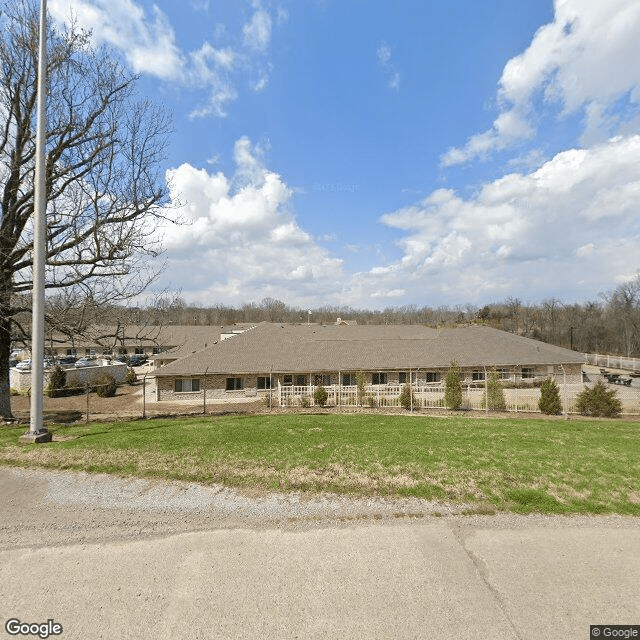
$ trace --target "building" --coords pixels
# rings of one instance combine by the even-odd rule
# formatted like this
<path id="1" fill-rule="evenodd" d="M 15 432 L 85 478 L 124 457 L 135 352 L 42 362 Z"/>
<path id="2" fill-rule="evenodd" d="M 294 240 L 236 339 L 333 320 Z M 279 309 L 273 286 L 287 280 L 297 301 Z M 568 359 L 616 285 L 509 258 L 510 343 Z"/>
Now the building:
<path id="1" fill-rule="evenodd" d="M 227 326 L 149 325 L 110 325 L 91 327 L 83 334 L 72 339 L 56 332 L 46 333 L 45 354 L 52 357 L 68 356 L 118 356 L 140 354 L 149 357 L 158 354 L 164 354 L 159 363 L 166 363 L 207 347 L 256 325 L 246 323 Z"/>
<path id="2" fill-rule="evenodd" d="M 316 386 L 322 384 L 336 404 L 352 404 L 359 372 L 363 372 L 368 393 L 378 400 L 397 398 L 403 385 L 410 381 L 415 391 L 421 393 L 442 392 L 444 375 L 454 360 L 461 368 L 465 386 L 482 388 L 489 371 L 496 371 L 503 381 L 518 384 L 534 383 L 550 376 L 562 375 L 565 382 L 582 383 L 583 354 L 480 325 L 435 329 L 419 325 L 325 325 L 309 324 L 289 325 L 264 322 L 232 337 L 178 358 L 155 371 L 157 401 L 190 399 L 205 394 L 207 399 L 216 400 L 265 396 L 277 404 L 290 404 L 311 397 Z"/>

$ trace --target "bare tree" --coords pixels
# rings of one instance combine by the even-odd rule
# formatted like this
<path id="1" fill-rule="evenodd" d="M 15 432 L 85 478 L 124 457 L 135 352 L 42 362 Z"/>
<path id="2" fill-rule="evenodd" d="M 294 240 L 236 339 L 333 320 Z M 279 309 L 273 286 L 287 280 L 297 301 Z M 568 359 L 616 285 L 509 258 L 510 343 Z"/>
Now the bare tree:
<path id="1" fill-rule="evenodd" d="M 152 218 L 159 215 L 168 195 L 159 171 L 170 126 L 165 112 L 135 95 L 136 77 L 127 73 L 108 50 L 92 48 L 89 35 L 72 24 L 62 32 L 48 29 L 48 91 L 46 150 L 47 233 L 46 289 L 65 293 L 72 300 L 88 299 L 94 305 L 116 303 L 138 295 L 156 274 L 144 257 L 157 255 L 160 250 Z M 10 417 L 8 360 L 15 317 L 29 309 L 28 301 L 33 281 L 32 272 L 35 141 L 38 15 L 34 0 L 18 3 L 0 0 L 0 63 L 3 69 L 0 78 L 0 289 L 0 415 Z"/>

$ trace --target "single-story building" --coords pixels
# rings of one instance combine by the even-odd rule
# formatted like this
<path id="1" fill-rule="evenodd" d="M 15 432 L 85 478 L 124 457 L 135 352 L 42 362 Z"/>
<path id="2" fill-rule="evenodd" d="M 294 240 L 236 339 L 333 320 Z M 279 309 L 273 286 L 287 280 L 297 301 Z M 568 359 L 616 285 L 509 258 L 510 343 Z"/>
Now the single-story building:
<path id="1" fill-rule="evenodd" d="M 292 398 L 311 397 L 316 386 L 322 384 L 338 404 L 355 393 L 358 375 L 363 372 L 368 393 L 374 393 L 379 398 L 399 394 L 403 385 L 409 382 L 417 390 L 443 389 L 445 374 L 454 360 L 461 369 L 464 385 L 480 387 L 490 371 L 496 371 L 502 381 L 518 384 L 534 383 L 550 376 L 562 375 L 565 382 L 581 384 L 584 356 L 576 352 L 481 325 L 437 329 L 418 325 L 331 325 L 303 324 L 291 325 L 265 322 L 230 338 L 180 358 L 155 370 L 157 401 L 186 399 L 205 394 L 211 400 L 244 397 L 269 396 L 275 403 L 288 404 Z"/>
<path id="2" fill-rule="evenodd" d="M 148 357 L 161 354 L 166 357 L 159 362 L 169 362 L 177 358 L 199 350 L 255 326 L 255 323 L 241 323 L 227 326 L 175 325 L 110 325 L 91 327 L 81 334 L 71 338 L 55 331 L 45 333 L 45 352 L 47 356 L 55 357 L 66 356 L 116 356 L 140 354 Z"/>

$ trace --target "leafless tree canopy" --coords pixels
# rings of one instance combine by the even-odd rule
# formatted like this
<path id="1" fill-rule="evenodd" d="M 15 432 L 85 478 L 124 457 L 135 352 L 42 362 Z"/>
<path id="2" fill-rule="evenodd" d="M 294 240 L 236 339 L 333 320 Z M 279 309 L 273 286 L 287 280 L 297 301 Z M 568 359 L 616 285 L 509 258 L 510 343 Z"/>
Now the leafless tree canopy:
<path id="1" fill-rule="evenodd" d="M 109 51 L 92 47 L 87 33 L 73 26 L 62 33 L 49 31 L 46 167 L 47 209 L 47 260 L 46 287 L 74 303 L 67 306 L 77 308 L 80 300 L 90 300 L 92 306 L 121 302 L 141 292 L 156 275 L 147 258 L 160 252 L 154 221 L 167 197 L 165 183 L 159 173 L 170 125 L 167 115 L 159 108 L 135 95 L 136 77 L 128 74 Z M 35 140 L 37 81 L 38 15 L 34 1 L 19 3 L 0 0 L 0 115 L 0 413 L 8 415 L 8 359 L 14 316 L 29 307 L 32 273 Z"/>

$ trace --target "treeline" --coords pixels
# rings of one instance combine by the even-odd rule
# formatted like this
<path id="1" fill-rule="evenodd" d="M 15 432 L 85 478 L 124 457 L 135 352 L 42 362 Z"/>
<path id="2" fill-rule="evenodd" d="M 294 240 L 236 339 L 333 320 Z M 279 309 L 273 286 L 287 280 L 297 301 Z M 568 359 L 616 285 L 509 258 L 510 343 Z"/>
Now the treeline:
<path id="1" fill-rule="evenodd" d="M 335 323 L 338 318 L 363 324 L 421 324 L 432 327 L 479 323 L 581 352 L 640 357 L 640 275 L 633 280 L 619 286 L 596 301 L 578 304 L 568 304 L 553 298 L 531 305 L 513 298 L 479 307 L 473 305 L 436 307 L 408 305 L 376 310 L 358 309 L 348 306 L 323 306 L 310 309 L 290 306 L 277 299 L 265 298 L 259 303 L 247 303 L 237 307 L 220 304 L 209 306 L 190 304 L 179 296 L 160 296 L 144 307 L 94 305 L 89 299 L 79 303 L 77 299 L 48 298 L 47 327 L 69 336 L 91 333 L 91 327 L 109 324 L 121 331 L 123 327 L 135 325 L 231 325 L 237 323 L 255 323 L 263 321 L 291 323 Z M 28 328 L 20 332 L 23 339 L 28 339 Z"/>
<path id="2" fill-rule="evenodd" d="M 263 321 L 293 323 L 335 323 L 338 318 L 364 324 L 421 324 L 434 327 L 478 322 L 485 323 L 493 327 L 581 352 L 610 354 L 640 357 L 640 276 L 601 296 L 601 300 L 579 304 L 568 304 L 553 298 L 529 305 L 514 297 L 480 307 L 469 305 L 450 307 L 442 306 L 435 308 L 427 306 L 407 305 L 377 310 L 357 309 L 347 306 L 325 306 L 309 309 L 289 306 L 280 300 L 267 297 L 258 303 L 247 303 L 237 307 L 219 304 L 208 307 L 186 303 L 180 296 L 169 301 L 165 299 L 143 309 L 136 309 L 138 321 L 146 324 L 219 325 Z"/>

